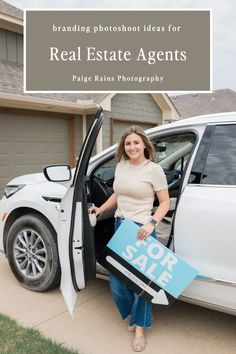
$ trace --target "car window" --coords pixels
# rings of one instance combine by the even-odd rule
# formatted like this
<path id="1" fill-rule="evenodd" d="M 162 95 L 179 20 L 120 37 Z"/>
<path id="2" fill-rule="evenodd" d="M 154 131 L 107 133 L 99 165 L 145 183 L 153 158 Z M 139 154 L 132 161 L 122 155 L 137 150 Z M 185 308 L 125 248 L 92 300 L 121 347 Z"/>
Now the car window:
<path id="1" fill-rule="evenodd" d="M 170 197 L 174 198 L 178 197 L 179 193 L 179 189 L 181 185 L 182 177 L 183 173 L 191 151 L 192 151 L 195 140 L 195 135 L 192 133 L 183 133 L 185 134 L 173 135 L 164 137 L 154 142 L 154 145 L 157 152 L 156 161 L 163 169 L 166 175 Z"/>
<path id="2" fill-rule="evenodd" d="M 156 161 L 162 168 L 167 169 L 181 169 L 182 164 L 185 165 L 189 155 L 192 149 L 196 137 L 192 134 L 182 134 L 175 136 L 170 136 L 160 139 L 154 143 L 155 148 L 157 152 Z"/>
<path id="3" fill-rule="evenodd" d="M 231 185 L 236 185 L 236 143 L 235 145 L 236 137 L 236 125 L 220 125 L 215 127 L 208 154 L 205 166 L 203 175 L 201 180 L 201 184 Z"/>
<path id="4" fill-rule="evenodd" d="M 186 155 L 178 160 L 175 164 L 174 167 L 175 170 L 182 171 L 184 170 L 187 160 L 188 162 L 189 154 Z"/>
<path id="5" fill-rule="evenodd" d="M 117 162 L 116 161 L 114 157 L 113 159 L 112 159 L 108 161 L 97 169 L 94 174 L 97 178 L 98 177 L 104 181 L 107 181 L 112 179 L 113 177 L 114 179 L 114 175 Z"/>

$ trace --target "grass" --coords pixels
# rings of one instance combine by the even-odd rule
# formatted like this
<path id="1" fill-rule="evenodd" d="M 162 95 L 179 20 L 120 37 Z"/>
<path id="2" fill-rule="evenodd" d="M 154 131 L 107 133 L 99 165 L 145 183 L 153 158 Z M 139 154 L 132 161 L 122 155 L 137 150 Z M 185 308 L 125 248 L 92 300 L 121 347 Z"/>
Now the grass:
<path id="1" fill-rule="evenodd" d="M 20 326 L 14 321 L 5 316 L 0 314 L 0 354 L 59 354 L 79 354 L 77 351 L 70 349 L 65 348 L 62 344 L 59 344 L 49 339 L 44 338 L 39 331 L 32 329 L 28 328 L 24 328 Z"/>

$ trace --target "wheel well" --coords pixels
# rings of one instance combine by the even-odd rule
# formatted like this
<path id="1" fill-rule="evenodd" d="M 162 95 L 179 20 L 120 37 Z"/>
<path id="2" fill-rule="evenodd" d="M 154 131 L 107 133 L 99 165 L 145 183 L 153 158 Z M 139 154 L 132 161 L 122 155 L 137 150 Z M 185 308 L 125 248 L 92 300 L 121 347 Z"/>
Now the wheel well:
<path id="1" fill-rule="evenodd" d="M 57 234 L 55 229 L 48 219 L 41 213 L 37 211 L 34 209 L 23 207 L 22 208 L 18 208 L 11 212 L 11 214 L 9 215 L 5 224 L 3 235 L 3 239 L 4 249 L 5 255 L 6 253 L 6 246 L 7 236 L 10 229 L 15 220 L 20 217 L 24 215 L 31 214 L 32 215 L 38 216 L 42 219 L 46 221 L 49 227 L 51 228 L 53 236 L 57 242 Z"/>

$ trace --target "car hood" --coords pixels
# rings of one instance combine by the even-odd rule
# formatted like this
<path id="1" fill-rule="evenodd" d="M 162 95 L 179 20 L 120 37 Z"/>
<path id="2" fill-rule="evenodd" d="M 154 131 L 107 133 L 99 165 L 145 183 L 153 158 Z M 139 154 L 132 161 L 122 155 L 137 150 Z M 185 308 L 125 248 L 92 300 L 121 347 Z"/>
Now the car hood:
<path id="1" fill-rule="evenodd" d="M 11 185 L 17 185 L 22 184 L 26 185 L 30 184 L 30 185 L 42 183 L 46 183 L 47 181 L 43 173 L 32 173 L 34 174 L 29 174 L 20 176 L 13 179 L 6 184 Z"/>

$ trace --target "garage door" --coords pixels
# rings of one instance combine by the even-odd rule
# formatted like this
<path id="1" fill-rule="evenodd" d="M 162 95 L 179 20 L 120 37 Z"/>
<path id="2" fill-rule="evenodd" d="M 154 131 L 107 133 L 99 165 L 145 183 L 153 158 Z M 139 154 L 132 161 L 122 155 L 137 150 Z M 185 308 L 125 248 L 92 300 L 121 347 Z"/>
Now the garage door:
<path id="1" fill-rule="evenodd" d="M 148 123 L 129 121 L 124 121 L 120 120 L 112 119 L 113 132 L 112 133 L 112 143 L 115 143 L 119 141 L 125 130 L 129 127 L 133 125 L 137 125 L 141 127 L 145 130 L 156 126 L 156 124 L 154 123 Z"/>
<path id="2" fill-rule="evenodd" d="M 3 193 L 3 188 L 8 181 L 14 177 L 25 174 L 37 172 L 41 172 L 43 167 L 48 164 L 69 163 L 69 120 L 65 118 L 58 118 L 43 116 L 26 116 L 0 113 L 0 197 Z"/>

